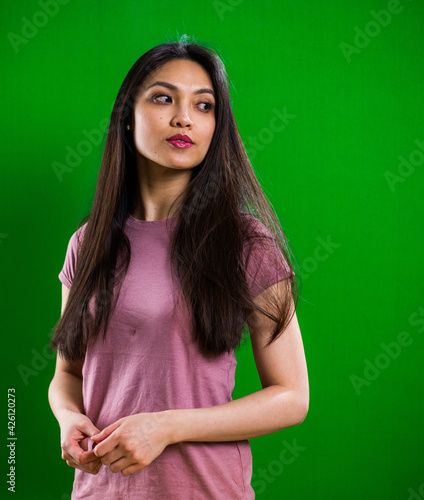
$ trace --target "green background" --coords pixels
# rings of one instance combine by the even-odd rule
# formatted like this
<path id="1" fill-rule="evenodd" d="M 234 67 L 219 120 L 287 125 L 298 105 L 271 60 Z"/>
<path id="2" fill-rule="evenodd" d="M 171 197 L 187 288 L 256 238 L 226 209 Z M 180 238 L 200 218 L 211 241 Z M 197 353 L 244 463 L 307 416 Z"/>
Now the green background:
<path id="1" fill-rule="evenodd" d="M 108 117 L 122 80 L 136 59 L 149 48 L 186 32 L 220 52 L 232 82 L 231 95 L 237 123 L 259 179 L 284 228 L 297 261 L 300 290 L 298 317 L 304 341 L 310 381 L 310 410 L 302 425 L 250 440 L 253 456 L 253 486 L 259 499 L 363 500 L 424 498 L 422 349 L 424 345 L 423 234 L 424 129 L 423 124 L 423 2 L 418 0 L 342 2 L 338 0 L 322 2 L 225 0 L 204 2 L 90 1 L 47 2 L 51 13 L 43 16 L 42 1 L 3 2 L 0 19 L 2 74 L 0 259 L 3 364 L 2 498 L 69 500 L 74 473 L 61 458 L 58 426 L 48 404 L 47 390 L 54 371 L 54 360 L 46 352 L 50 331 L 60 314 L 61 284 L 57 277 L 64 260 L 67 244 L 79 221 L 90 209 L 101 152 L 98 139 L 84 144 L 87 132 L 98 130 Z M 16 494 L 7 492 L 7 388 L 17 389 L 17 459 Z M 239 352 L 234 399 L 261 389 L 249 344 Z M 65 164 L 69 147 L 85 152 L 61 178 L 54 173 L 53 162 Z M 298 447 L 291 464 L 281 462 L 287 442 Z M 290 116 L 283 130 L 275 127 L 278 112 Z"/>

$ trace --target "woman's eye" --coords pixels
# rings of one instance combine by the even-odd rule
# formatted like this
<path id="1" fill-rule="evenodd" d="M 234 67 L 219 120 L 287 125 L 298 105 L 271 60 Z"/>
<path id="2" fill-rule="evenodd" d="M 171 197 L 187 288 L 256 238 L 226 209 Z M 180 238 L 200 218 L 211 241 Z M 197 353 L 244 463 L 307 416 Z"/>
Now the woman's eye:
<path id="1" fill-rule="evenodd" d="M 157 99 L 162 98 L 166 98 L 171 99 L 171 97 L 165 94 L 157 94 L 152 97 L 152 100 L 156 101 Z M 162 100 L 161 102 L 166 102 Z"/>
<path id="2" fill-rule="evenodd" d="M 212 103 L 207 102 L 203 102 L 199 104 L 202 105 L 206 105 L 205 109 L 204 107 L 203 109 L 204 111 L 208 111 L 214 108 L 215 105 Z"/>
<path id="3" fill-rule="evenodd" d="M 152 101 L 155 102 L 159 101 L 160 102 L 164 103 L 168 103 L 173 100 L 172 99 L 169 95 L 165 94 L 156 94 L 152 96 Z M 211 110 L 215 107 L 215 103 L 206 102 L 203 102 L 199 103 L 200 109 L 203 111 L 207 111 Z M 166 101 L 166 99 L 168 99 L 171 101 Z"/>

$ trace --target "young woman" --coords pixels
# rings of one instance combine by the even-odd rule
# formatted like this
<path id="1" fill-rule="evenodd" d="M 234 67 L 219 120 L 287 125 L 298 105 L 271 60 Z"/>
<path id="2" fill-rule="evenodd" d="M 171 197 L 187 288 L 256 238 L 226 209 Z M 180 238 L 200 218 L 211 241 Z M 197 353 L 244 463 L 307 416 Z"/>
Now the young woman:
<path id="1" fill-rule="evenodd" d="M 296 282 L 286 238 L 256 178 L 237 129 L 230 103 L 228 78 L 221 60 L 213 50 L 186 39 L 153 47 L 136 62 L 124 79 L 113 107 L 92 209 L 71 237 L 60 277 L 62 284 L 62 314 L 54 330 L 52 348 L 58 349 L 56 371 L 49 388 L 49 403 L 60 425 L 62 458 L 76 470 L 72 499 L 188 499 L 247 500 L 256 497 L 251 485 L 252 457 L 248 439 L 269 434 L 303 422 L 308 410 L 309 392 L 306 362 L 296 312 Z M 232 401 L 236 364 L 235 351 L 245 338 L 248 326 L 254 357 L 263 389 Z"/>

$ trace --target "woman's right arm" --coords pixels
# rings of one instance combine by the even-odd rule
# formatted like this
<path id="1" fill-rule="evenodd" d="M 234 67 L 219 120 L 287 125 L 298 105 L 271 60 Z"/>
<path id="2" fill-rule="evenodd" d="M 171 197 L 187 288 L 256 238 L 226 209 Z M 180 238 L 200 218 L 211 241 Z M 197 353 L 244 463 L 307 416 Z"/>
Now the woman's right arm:
<path id="1" fill-rule="evenodd" d="M 95 456 L 93 451 L 88 451 L 87 438 L 100 432 L 84 413 L 82 391 L 82 371 L 83 361 L 77 362 L 66 361 L 58 352 L 57 356 L 55 373 L 49 387 L 48 397 L 51 408 L 59 424 L 61 432 L 61 438 L 62 458 L 66 460 L 68 465 L 96 475 L 102 464 L 99 458 Z M 65 308 L 69 293 L 69 289 L 62 283 L 62 314 Z"/>

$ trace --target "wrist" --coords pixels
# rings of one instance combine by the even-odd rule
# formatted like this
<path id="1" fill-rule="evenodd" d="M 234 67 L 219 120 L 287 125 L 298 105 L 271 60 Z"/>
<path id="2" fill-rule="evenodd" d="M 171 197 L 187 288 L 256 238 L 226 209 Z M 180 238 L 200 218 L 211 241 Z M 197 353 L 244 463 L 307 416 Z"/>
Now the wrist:
<path id="1" fill-rule="evenodd" d="M 186 419 L 185 417 L 187 410 L 181 409 L 177 409 L 175 410 L 167 410 L 163 412 L 166 416 L 167 438 L 169 444 L 175 444 L 184 441 L 186 438 L 186 434 L 185 427 Z"/>
<path id="2" fill-rule="evenodd" d="M 82 414 L 79 410 L 75 409 L 66 408 L 62 408 L 56 411 L 56 417 L 60 427 L 71 415 L 79 414 Z"/>

